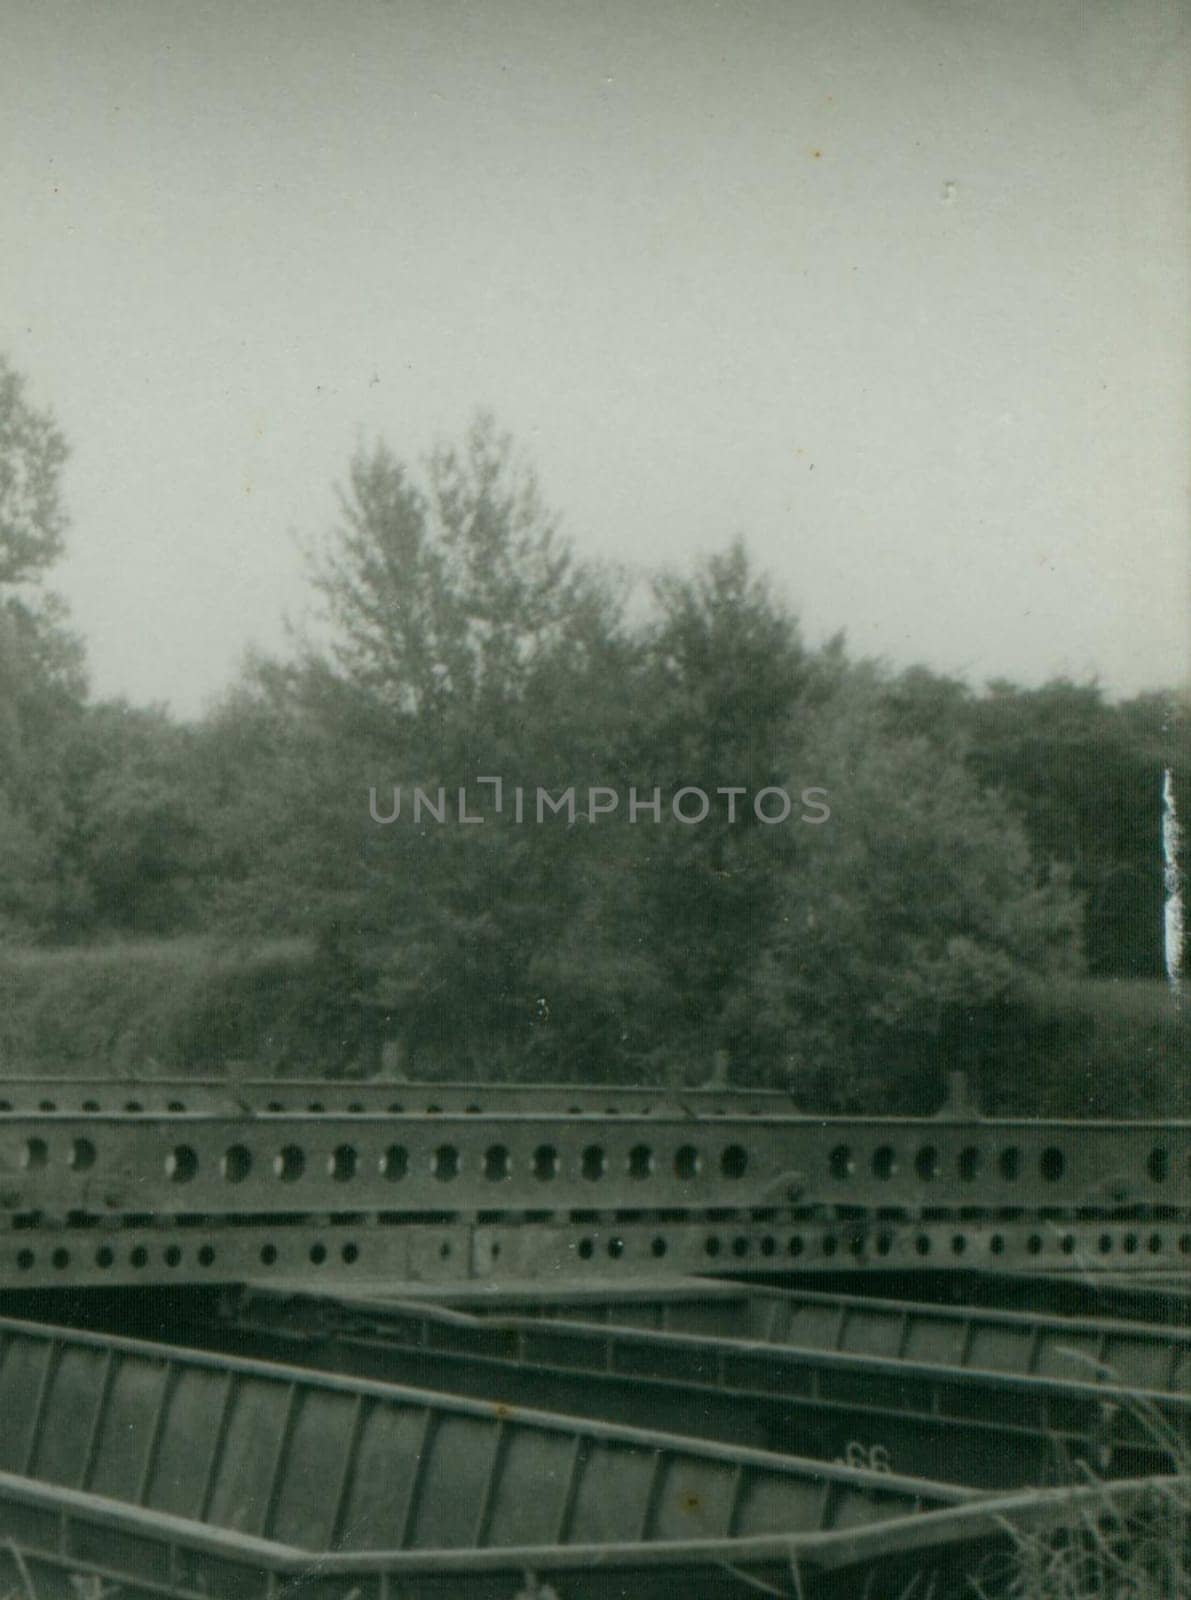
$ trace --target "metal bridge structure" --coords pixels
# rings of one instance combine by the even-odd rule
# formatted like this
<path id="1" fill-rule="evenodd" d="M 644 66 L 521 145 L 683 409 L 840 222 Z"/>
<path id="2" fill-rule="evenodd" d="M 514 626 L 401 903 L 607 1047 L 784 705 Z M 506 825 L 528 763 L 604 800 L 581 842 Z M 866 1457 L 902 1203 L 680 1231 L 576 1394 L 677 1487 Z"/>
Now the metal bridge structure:
<path id="1" fill-rule="evenodd" d="M 904 1596 L 1009 1592 L 1015 1545 L 1094 1525 L 1117 1544 L 1156 1526 L 1185 1541 L 1191 1498 L 1191 1124 L 806 1116 L 783 1093 L 663 1088 L 82 1078 L 0 1083 L 0 1580 L 41 1600 L 97 1583 L 97 1595 L 408 1600 L 453 1595 L 515 1600 L 743 1594 Z"/>

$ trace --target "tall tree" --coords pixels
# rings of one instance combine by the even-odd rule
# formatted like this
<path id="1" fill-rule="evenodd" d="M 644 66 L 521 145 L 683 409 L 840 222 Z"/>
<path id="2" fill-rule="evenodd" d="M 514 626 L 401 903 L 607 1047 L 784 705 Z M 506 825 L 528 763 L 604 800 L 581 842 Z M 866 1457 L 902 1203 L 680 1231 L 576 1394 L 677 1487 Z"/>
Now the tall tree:
<path id="1" fill-rule="evenodd" d="M 567 789 L 600 765 L 599 740 L 617 720 L 604 713 L 634 652 L 622 633 L 616 589 L 575 561 L 528 473 L 488 417 L 481 417 L 460 448 L 441 447 L 419 475 L 382 447 L 355 458 L 341 504 L 341 520 L 315 569 L 331 632 L 328 650 L 310 648 L 292 669 L 265 668 L 256 674 L 258 694 L 284 730 L 282 745 L 298 755 L 287 765 L 287 842 L 273 879 L 277 889 L 305 905 L 329 971 L 335 970 L 358 1008 L 429 1058 L 458 1060 L 504 1039 L 524 1055 L 543 1010 L 533 975 L 536 954 L 559 935 L 583 852 L 570 849 L 569 816 L 525 830 L 489 802 L 483 828 L 457 824 L 457 792 L 483 775 L 499 775 L 508 787 Z M 446 793 L 451 821 L 414 827 L 410 818 L 413 788 Z M 388 814 L 395 785 L 404 792 L 404 820 L 386 828 L 368 815 L 369 790 L 380 796 L 378 815 Z"/>
<path id="2" fill-rule="evenodd" d="M 77 882 L 70 881 L 56 845 L 64 825 L 67 784 L 66 735 L 80 714 L 86 689 L 81 646 L 67 627 L 63 603 L 44 586 L 48 571 L 62 553 L 67 523 L 60 478 L 68 450 L 52 417 L 27 401 L 23 378 L 0 356 L 0 797 L 0 847 L 20 868 L 0 883 L 0 933 L 50 935 L 67 930 L 75 921 L 85 898 Z"/>

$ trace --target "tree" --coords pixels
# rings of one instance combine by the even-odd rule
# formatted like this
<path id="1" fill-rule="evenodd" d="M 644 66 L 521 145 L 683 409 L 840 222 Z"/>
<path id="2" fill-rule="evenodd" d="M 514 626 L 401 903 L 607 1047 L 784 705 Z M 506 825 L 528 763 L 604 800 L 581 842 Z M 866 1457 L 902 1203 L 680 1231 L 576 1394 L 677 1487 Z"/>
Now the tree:
<path id="1" fill-rule="evenodd" d="M 983 786 L 1001 792 L 1024 821 L 1039 861 L 1059 860 L 1070 867 L 1074 889 L 1085 898 L 1084 943 L 1091 974 L 1159 978 L 1163 971 L 1162 938 L 1163 885 L 1161 827 L 1163 769 L 1169 765 L 1182 785 L 1191 774 L 1191 742 L 1169 696 L 1143 696 L 1116 707 L 1106 701 L 1099 687 L 1057 680 L 1033 691 L 998 682 L 973 707 L 969 763 Z"/>
<path id="2" fill-rule="evenodd" d="M 81 647 L 67 627 L 62 602 L 43 587 L 47 570 L 62 552 L 67 523 L 60 483 L 67 447 L 49 415 L 32 408 L 25 398 L 23 381 L 0 356 L 0 800 L 0 852 L 22 864 L 17 876 L 26 889 L 14 902 L 9 896 L 0 912 L 0 924 L 11 934 L 49 936 L 75 924 L 86 896 L 70 875 L 59 852 L 69 778 L 66 750 L 70 730 L 81 713 L 86 688 Z"/>
<path id="3" fill-rule="evenodd" d="M 51 415 L 33 408 L 24 397 L 24 380 L 0 354 L 0 585 L 17 585 L 39 580 L 63 553 L 67 519 L 61 496 L 61 472 L 69 451 Z"/>
<path id="4" fill-rule="evenodd" d="M 610 759 L 635 646 L 624 636 L 615 586 L 577 563 L 543 507 L 534 480 L 488 417 L 479 419 L 459 449 L 440 447 L 419 476 L 382 446 L 356 457 L 341 503 L 341 521 L 314 568 L 331 636 L 325 651 L 310 644 L 289 668 L 262 663 L 254 674 L 253 697 L 273 726 L 285 784 L 286 838 L 266 854 L 271 885 L 260 904 L 298 906 L 347 1002 L 372 1023 L 353 1048 L 366 1062 L 377 1054 L 379 1034 L 398 1033 L 427 1070 L 474 1056 L 481 1075 L 503 1047 L 524 1057 L 542 1012 L 534 974 L 538 954 L 559 937 L 584 852 L 573 848 L 566 821 L 518 833 L 507 812 L 479 830 L 452 824 L 415 828 L 407 820 L 412 788 L 451 795 L 485 773 L 530 790 L 572 786 Z M 406 793 L 406 823 L 383 830 L 368 815 L 369 790 L 387 797 L 399 783 Z"/>
<path id="5" fill-rule="evenodd" d="M 889 732 L 887 700 L 879 673 L 855 668 L 815 719 L 804 750 L 805 767 L 831 792 L 831 822 L 802 832 L 798 859 L 782 883 L 779 934 L 761 956 L 747 1002 L 763 1042 L 761 1057 L 783 1062 L 790 1082 L 816 1104 L 929 1110 L 938 1104 L 948 1068 L 963 1067 L 980 1077 L 991 1054 L 990 1034 L 1030 974 L 1074 973 L 1080 969 L 1079 906 L 1060 870 L 1041 878 L 1024 831 L 1000 796 L 981 792 L 957 751 L 943 752 L 930 737 Z"/>

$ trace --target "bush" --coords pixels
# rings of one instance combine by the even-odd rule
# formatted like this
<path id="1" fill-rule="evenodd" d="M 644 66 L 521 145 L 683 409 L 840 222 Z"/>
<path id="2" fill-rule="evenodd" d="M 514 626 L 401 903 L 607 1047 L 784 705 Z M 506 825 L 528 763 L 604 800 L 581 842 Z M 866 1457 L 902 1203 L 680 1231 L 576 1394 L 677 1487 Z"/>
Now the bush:
<path id="1" fill-rule="evenodd" d="M 351 1052 L 353 1017 L 350 998 L 319 977 L 311 948 L 300 940 L 278 941 L 247 951 L 222 948 L 198 937 L 166 941 L 149 940 L 56 951 L 7 950 L 0 952 L 0 1072 L 10 1076 L 67 1074 L 214 1075 L 241 1061 L 264 1074 L 333 1073 Z"/>

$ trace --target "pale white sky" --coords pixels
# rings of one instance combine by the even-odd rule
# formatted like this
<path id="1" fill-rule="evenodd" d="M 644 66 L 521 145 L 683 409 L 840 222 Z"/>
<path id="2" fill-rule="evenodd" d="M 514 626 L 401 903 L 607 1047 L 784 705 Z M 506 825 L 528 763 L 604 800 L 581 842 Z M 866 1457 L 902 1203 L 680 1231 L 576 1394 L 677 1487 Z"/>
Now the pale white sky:
<path id="1" fill-rule="evenodd" d="M 279 646 L 282 612 L 300 613 L 308 595 L 293 537 L 324 530 L 354 444 L 379 435 L 413 458 L 487 404 L 519 439 L 580 550 L 619 561 L 681 563 L 743 532 L 815 639 L 844 626 L 855 651 L 986 678 L 1097 674 L 1116 693 L 1172 683 L 1188 675 L 1189 276 L 1186 0 L 460 0 L 3 0 L 0 25 L 0 343 L 71 438 L 72 550 L 58 577 L 87 642 L 96 690 L 197 710 L 232 680 L 246 645 Z"/>

